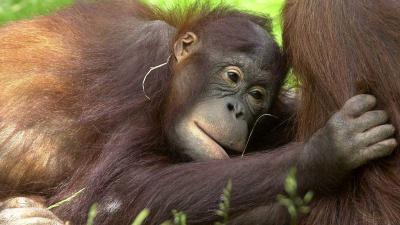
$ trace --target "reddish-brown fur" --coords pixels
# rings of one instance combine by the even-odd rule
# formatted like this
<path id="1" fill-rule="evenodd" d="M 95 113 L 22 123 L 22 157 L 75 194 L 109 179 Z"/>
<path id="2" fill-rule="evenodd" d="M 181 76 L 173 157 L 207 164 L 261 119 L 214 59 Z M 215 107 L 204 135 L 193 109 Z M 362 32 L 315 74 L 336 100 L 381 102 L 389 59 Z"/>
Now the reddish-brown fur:
<path id="1" fill-rule="evenodd" d="M 136 4 L 116 7 L 105 4 L 83 5 L 48 16 L 7 26 L 0 31 L 0 82 L 3 86 L 0 92 L 0 145 L 14 144 L 13 152 L 1 151 L 9 154 L 0 177 L 3 185 L 0 190 L 2 197 L 20 193 L 53 196 L 53 201 L 57 201 L 84 187 L 88 188 L 77 200 L 58 209 L 58 214 L 79 223 L 84 223 L 88 208 L 95 200 L 104 206 L 123 206 L 113 211 L 100 211 L 97 222 L 105 224 L 128 224 L 138 211 L 147 206 L 154 210 L 148 222 L 155 223 L 167 218 L 172 207 L 186 210 L 192 223 L 208 224 L 217 219 L 214 212 L 218 204 L 219 195 L 228 178 L 233 177 L 232 217 L 248 212 L 253 216 L 250 209 L 265 206 L 265 202 L 274 202 L 276 194 L 281 191 L 282 176 L 290 165 L 287 161 L 295 157 L 301 145 L 294 144 L 286 150 L 235 160 L 207 163 L 175 164 L 169 154 L 162 126 L 170 121 L 159 111 L 170 102 L 180 102 L 177 108 L 186 103 L 163 98 L 167 96 L 174 98 L 174 93 L 169 93 L 172 68 L 163 68 L 152 73 L 145 87 L 152 100 L 148 102 L 142 93 L 141 80 L 150 67 L 165 62 L 170 53 L 170 48 L 175 38 L 158 38 L 163 35 L 162 29 L 146 30 L 149 34 L 141 46 L 133 44 L 135 27 L 145 20 L 157 18 L 165 20 L 179 29 L 178 34 L 212 19 L 226 17 L 250 19 L 259 24 L 267 22 L 260 18 L 223 9 L 205 13 L 193 10 L 182 18 L 183 13 L 164 14 Z M 399 101 L 400 93 L 399 3 L 395 0 L 357 1 L 343 1 L 289 0 L 285 9 L 285 46 L 290 60 L 302 83 L 302 107 L 299 113 L 299 140 L 306 140 L 350 97 L 357 93 L 368 92 L 377 96 L 381 107 L 389 111 L 393 123 L 400 127 Z M 313 211 L 302 223 L 312 225 L 396 224 L 400 219 L 400 190 L 398 154 L 358 170 L 342 190 L 327 197 L 321 197 L 314 202 Z M 285 214 L 280 207 L 266 206 L 271 208 L 269 217 L 274 221 L 285 221 Z M 317 177 L 310 174 L 307 184 L 314 182 Z M 62 180 L 64 185 L 55 188 Z M 223 25 L 224 29 L 236 27 Z M 198 181 L 198 186 L 193 186 L 193 181 Z M 156 46 L 152 51 L 143 51 Z M 195 91 L 201 88 L 193 85 Z"/>
<path id="2" fill-rule="evenodd" d="M 105 1 L 98 4 L 78 5 L 52 15 L 19 22 L 0 28 L 0 153 L 1 159 L 0 188 L 0 197 L 36 194 L 50 198 L 49 204 L 69 196 L 82 188 L 87 188 L 75 200 L 56 209 L 58 215 L 79 224 L 85 224 L 88 208 L 95 202 L 99 202 L 99 212 L 96 218 L 96 224 L 130 224 L 137 213 L 147 206 L 153 212 L 146 223 L 155 225 L 171 217 L 171 209 L 185 210 L 189 217 L 189 223 L 203 224 L 210 223 L 220 218 L 215 214 L 223 188 L 231 177 L 234 187 L 231 212 L 233 217 L 244 215 L 264 206 L 270 211 L 277 212 L 269 218 L 261 214 L 260 219 L 287 220 L 287 214 L 283 207 L 265 204 L 275 203 L 276 195 L 282 192 L 282 183 L 289 167 L 295 164 L 302 145 L 298 143 L 291 145 L 285 150 L 237 159 L 197 163 L 185 163 L 179 158 L 171 154 L 174 150 L 166 140 L 165 135 L 172 120 L 186 109 L 202 88 L 202 75 L 190 77 L 187 83 L 177 84 L 178 88 L 171 88 L 174 72 L 178 67 L 166 66 L 152 72 L 146 81 L 146 90 L 152 101 L 146 99 L 142 89 L 142 80 L 150 67 L 164 63 L 171 54 L 173 45 L 180 33 L 194 31 L 201 39 L 205 36 L 214 35 L 218 44 L 236 49 L 252 48 L 250 32 L 254 32 L 251 23 L 266 27 L 270 31 L 269 18 L 251 15 L 227 8 L 198 5 L 174 9 L 166 13 L 132 1 Z M 276 62 L 270 69 L 279 86 L 285 75 L 286 67 L 279 48 L 275 47 L 273 55 Z M 270 144 L 274 147 L 287 141 L 274 129 L 278 139 L 260 145 Z M 210 35 L 202 30 L 211 21 L 217 21 Z M 208 69 L 192 62 L 200 73 Z M 310 180 L 307 184 L 314 187 L 321 185 Z M 231 35 L 222 41 L 223 35 Z M 300 169 L 309 170 L 306 165 Z M 171 59 L 170 66 L 176 62 Z"/>
<path id="3" fill-rule="evenodd" d="M 358 93 L 370 93 L 376 96 L 379 103 L 379 107 L 388 111 L 393 124 L 400 130 L 400 1 L 394 0 L 346 0 L 334 1 L 304 0 L 288 0 L 284 10 L 284 44 L 291 63 L 301 83 L 301 96 L 300 109 L 298 117 L 299 128 L 298 139 L 307 140 L 318 128 L 322 127 L 329 117 L 342 106 L 347 99 Z M 368 225 L 399 224 L 400 218 L 400 155 L 397 151 L 393 156 L 371 163 L 355 172 L 348 182 L 338 193 L 315 200 L 310 215 L 303 220 L 302 225 Z"/>

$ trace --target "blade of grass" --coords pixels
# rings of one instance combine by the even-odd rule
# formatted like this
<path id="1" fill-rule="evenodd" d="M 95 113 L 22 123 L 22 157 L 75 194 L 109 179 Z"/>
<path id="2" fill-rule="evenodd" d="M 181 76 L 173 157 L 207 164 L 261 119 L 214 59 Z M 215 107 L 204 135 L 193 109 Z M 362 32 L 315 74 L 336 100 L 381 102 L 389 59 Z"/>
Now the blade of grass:
<path id="1" fill-rule="evenodd" d="M 141 225 L 148 216 L 150 213 L 151 212 L 147 209 L 143 209 L 137 216 L 132 224 L 133 225 Z"/>
<path id="2" fill-rule="evenodd" d="M 97 214 L 97 204 L 95 204 L 97 203 L 93 204 L 90 208 L 88 215 L 88 217 L 86 225 L 93 225 L 94 220 Z"/>
<path id="3" fill-rule="evenodd" d="M 66 203 L 71 201 L 72 200 L 85 190 L 85 188 L 82 189 L 75 193 L 71 196 L 63 200 L 52 205 L 47 208 L 49 210 L 53 209 L 54 208 L 58 207 Z"/>

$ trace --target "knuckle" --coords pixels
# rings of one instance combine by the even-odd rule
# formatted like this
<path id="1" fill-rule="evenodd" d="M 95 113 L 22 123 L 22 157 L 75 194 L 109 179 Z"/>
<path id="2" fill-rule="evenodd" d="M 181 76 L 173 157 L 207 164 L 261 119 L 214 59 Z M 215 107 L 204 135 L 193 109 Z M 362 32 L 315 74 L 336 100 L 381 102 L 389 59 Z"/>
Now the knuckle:
<path id="1" fill-rule="evenodd" d="M 386 124 L 385 127 L 389 133 L 393 134 L 395 131 L 395 127 L 391 124 Z"/>
<path id="2" fill-rule="evenodd" d="M 35 207 L 39 207 L 42 205 L 38 202 L 37 202 L 30 198 L 22 197 L 16 197 L 8 199 L 2 203 L 0 207 L 1 209 L 12 208 L 24 208 Z"/>
<path id="3" fill-rule="evenodd" d="M 343 126 L 346 122 L 344 117 L 342 113 L 340 112 L 335 113 L 328 121 L 327 124 L 328 127 L 335 128 Z"/>
<path id="4" fill-rule="evenodd" d="M 344 109 L 347 114 L 350 114 L 359 113 L 365 109 L 366 108 L 372 107 L 375 106 L 376 102 L 376 98 L 374 96 L 365 94 L 361 94 L 353 97 L 346 102 L 344 106 Z"/>
<path id="5" fill-rule="evenodd" d="M 363 144 L 361 143 L 364 143 L 365 137 L 365 135 L 361 133 L 358 133 L 357 135 L 356 133 L 352 139 L 353 145 L 355 147 L 357 147 Z"/>
<path id="6" fill-rule="evenodd" d="M 367 102 L 371 102 L 375 100 L 375 97 L 371 95 L 367 94 L 358 94 L 360 95 L 356 95 L 351 98 L 345 102 L 347 103 L 345 104 L 351 104 L 351 105 L 355 103 L 361 102 L 365 103 Z"/>
<path id="7" fill-rule="evenodd" d="M 395 149 L 391 146 L 384 146 L 386 147 L 382 147 L 379 153 L 381 153 L 376 157 L 382 157 L 390 155 L 393 151 Z"/>
<path id="8" fill-rule="evenodd" d="M 6 204 L 10 206 L 11 207 L 19 208 L 22 207 L 29 207 L 29 206 L 34 204 L 32 200 L 28 198 L 22 197 L 18 197 L 16 198 L 10 199 Z"/>
<path id="9" fill-rule="evenodd" d="M 394 148 L 398 146 L 398 143 L 396 139 L 392 138 L 387 140 L 387 145 L 392 146 Z"/>
<path id="10" fill-rule="evenodd" d="M 375 150 L 379 156 L 386 156 L 391 154 L 396 147 L 397 146 L 397 142 L 393 139 L 385 141 L 384 141 L 378 144 Z"/>
<path id="11" fill-rule="evenodd" d="M 384 118 L 388 118 L 389 117 L 387 112 L 384 110 L 379 110 L 377 111 L 379 116 Z"/>
<path id="12" fill-rule="evenodd" d="M 385 113 L 387 112 L 383 110 L 379 110 L 377 111 L 372 111 L 369 117 L 367 118 L 370 120 L 378 120 L 384 122 L 388 120 L 389 118 L 387 113 Z"/>
<path id="13" fill-rule="evenodd" d="M 0 223 L 8 221 L 11 221 L 18 217 L 18 212 L 14 212 L 16 211 L 12 209 L 5 209 L 0 212 Z"/>
<path id="14" fill-rule="evenodd" d="M 368 94 L 362 94 L 357 96 L 359 96 L 359 99 L 358 100 L 363 103 L 366 104 L 375 104 L 376 102 L 376 97 L 372 95 Z"/>
<path id="15" fill-rule="evenodd" d="M 9 214 L 16 214 L 18 209 L 16 208 L 6 208 L 8 209 L 4 209 L 0 211 L 0 217 L 3 217 Z"/>
<path id="16" fill-rule="evenodd" d="M 395 131 L 395 127 L 393 125 L 389 124 L 384 124 L 386 125 L 381 125 L 381 126 L 376 128 L 377 130 L 377 134 L 376 132 L 375 136 L 379 136 L 386 139 L 386 137 L 393 135 Z"/>

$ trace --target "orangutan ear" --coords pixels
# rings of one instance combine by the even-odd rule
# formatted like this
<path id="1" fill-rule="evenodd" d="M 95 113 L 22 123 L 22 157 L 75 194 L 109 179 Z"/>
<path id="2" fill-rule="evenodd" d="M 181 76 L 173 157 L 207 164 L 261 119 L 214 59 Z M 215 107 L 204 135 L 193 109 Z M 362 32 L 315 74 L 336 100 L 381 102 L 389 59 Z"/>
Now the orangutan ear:
<path id="1" fill-rule="evenodd" d="M 192 32 L 187 32 L 179 37 L 177 41 L 175 42 L 174 47 L 174 54 L 176 58 L 178 63 L 185 59 L 189 56 L 199 48 L 199 40 L 196 34 Z"/>

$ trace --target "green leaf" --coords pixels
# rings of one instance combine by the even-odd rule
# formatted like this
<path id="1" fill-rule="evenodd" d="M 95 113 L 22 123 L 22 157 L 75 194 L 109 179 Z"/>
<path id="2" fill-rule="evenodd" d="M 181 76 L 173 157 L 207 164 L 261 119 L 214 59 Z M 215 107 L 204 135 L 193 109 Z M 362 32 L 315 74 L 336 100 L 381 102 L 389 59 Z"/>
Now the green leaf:
<path id="1" fill-rule="evenodd" d="M 295 179 L 290 177 L 287 177 L 285 181 L 285 190 L 289 195 L 294 196 L 296 195 L 297 189 L 297 183 Z"/>
<path id="2" fill-rule="evenodd" d="M 176 225 L 186 225 L 187 217 L 185 213 L 175 210 L 172 210 L 172 211 L 174 217 L 173 224 Z"/>
<path id="3" fill-rule="evenodd" d="M 281 195 L 279 196 L 278 197 L 278 202 L 282 205 L 283 205 L 287 207 L 291 206 L 295 206 L 294 205 L 293 201 L 289 198 L 285 196 Z"/>
<path id="4" fill-rule="evenodd" d="M 284 185 L 285 191 L 291 196 L 296 196 L 297 189 L 296 172 L 296 168 L 290 168 L 288 174 L 288 175 L 285 180 Z"/>
<path id="5" fill-rule="evenodd" d="M 223 217 L 224 216 L 224 212 L 220 210 L 217 210 L 216 213 L 216 215 Z"/>
<path id="6" fill-rule="evenodd" d="M 175 225 L 169 220 L 165 221 L 160 225 Z"/>
<path id="7" fill-rule="evenodd" d="M 309 191 L 309 193 L 308 191 L 304 197 L 304 203 L 307 205 L 310 203 L 314 196 L 314 193 L 311 191 Z"/>
<path id="8" fill-rule="evenodd" d="M 150 213 L 151 212 L 147 209 L 143 209 L 137 216 L 132 224 L 133 225 L 141 225 L 148 216 Z"/>
<path id="9" fill-rule="evenodd" d="M 303 199 L 298 196 L 296 196 L 296 198 L 295 196 L 293 200 L 295 205 L 297 206 L 301 206 L 305 203 L 303 203 Z"/>
<path id="10" fill-rule="evenodd" d="M 226 186 L 223 191 L 223 194 L 221 198 L 222 201 L 218 204 L 219 208 L 215 213 L 219 216 L 222 217 L 222 222 L 215 222 L 214 225 L 225 225 L 228 223 L 230 204 L 230 199 L 232 188 L 232 184 L 231 180 L 228 180 L 228 182 Z"/>
<path id="11" fill-rule="evenodd" d="M 303 206 L 299 208 L 299 212 L 303 214 L 308 214 L 310 211 L 310 207 L 306 206 Z"/>
<path id="12" fill-rule="evenodd" d="M 292 218 L 296 218 L 297 216 L 297 211 L 295 206 L 293 205 L 292 205 L 288 207 L 288 211 L 290 215 Z"/>
<path id="13" fill-rule="evenodd" d="M 95 202 L 90 208 L 88 215 L 88 217 L 86 225 L 93 225 L 94 220 L 97 214 L 97 205 Z"/>

